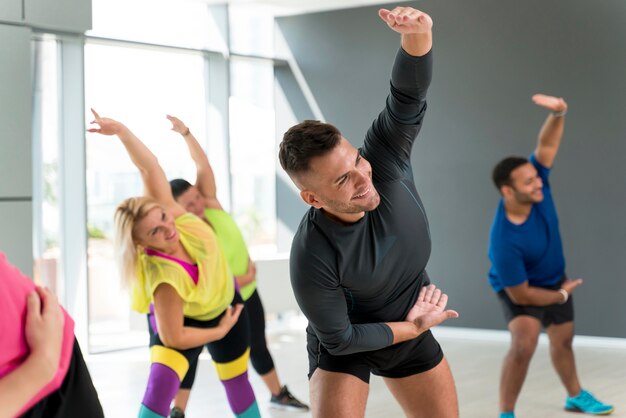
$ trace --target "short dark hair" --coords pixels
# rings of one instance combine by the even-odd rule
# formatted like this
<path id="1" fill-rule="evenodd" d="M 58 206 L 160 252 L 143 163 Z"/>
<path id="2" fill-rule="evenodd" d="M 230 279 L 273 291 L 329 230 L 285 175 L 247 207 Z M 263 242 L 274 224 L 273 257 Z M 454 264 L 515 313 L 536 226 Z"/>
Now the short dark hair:
<path id="1" fill-rule="evenodd" d="M 182 179 L 178 178 L 180 179 L 174 179 L 169 182 L 174 199 L 177 200 L 179 196 L 186 192 L 188 189 L 192 187 L 192 185 L 186 180 Z"/>
<path id="2" fill-rule="evenodd" d="M 279 150 L 279 159 L 282 167 L 289 175 L 305 172 L 309 169 L 309 163 L 312 158 L 324 155 L 334 148 L 339 142 L 341 138 L 341 133 L 335 126 L 315 120 L 305 120 L 289 129 L 284 135 Z"/>
<path id="3" fill-rule="evenodd" d="M 512 184 L 511 179 L 511 172 L 517 168 L 529 162 L 527 158 L 520 157 L 514 156 L 510 156 L 500 161 L 494 168 L 492 172 L 492 179 L 497 189 L 500 190 L 501 187 L 506 185 L 510 186 Z"/>

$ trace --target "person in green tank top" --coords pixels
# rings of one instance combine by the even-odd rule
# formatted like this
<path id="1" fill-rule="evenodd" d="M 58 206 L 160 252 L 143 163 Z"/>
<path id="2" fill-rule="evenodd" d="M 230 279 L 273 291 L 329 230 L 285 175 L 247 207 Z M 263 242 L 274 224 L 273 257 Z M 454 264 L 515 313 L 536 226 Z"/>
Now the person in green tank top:
<path id="1" fill-rule="evenodd" d="M 296 411 L 308 411 L 309 407 L 294 397 L 287 388 L 281 384 L 265 339 L 265 313 L 256 286 L 256 267 L 250 256 L 244 239 L 240 230 L 228 212 L 224 211 L 217 197 L 215 177 L 207 156 L 190 130 L 179 118 L 167 115 L 172 125 L 172 130 L 178 133 L 184 138 L 197 170 L 195 186 L 183 179 L 170 180 L 172 193 L 177 202 L 187 210 L 205 220 L 213 229 L 231 270 L 234 275 L 245 305 L 250 325 L 250 358 L 253 366 L 271 392 L 270 406 L 277 409 Z M 190 367 L 175 398 L 170 418 L 183 418 L 195 376 L 195 364 Z"/>
<path id="2" fill-rule="evenodd" d="M 131 289 L 132 308 L 148 315 L 150 338 L 150 372 L 144 396 L 137 417 L 142 418 L 167 417 L 171 412 L 170 405 L 191 365 L 196 363 L 201 351 L 207 346 L 234 416 L 244 418 L 261 418 L 253 389 L 248 379 L 249 335 L 248 317 L 243 309 L 243 301 L 236 289 L 233 276 L 213 230 L 204 222 L 175 201 L 164 172 L 155 156 L 124 124 L 109 118 L 101 117 L 92 109 L 94 118 L 90 132 L 108 136 L 117 136 L 140 173 L 144 187 L 144 196 L 127 198 L 117 208 L 115 214 L 115 249 L 122 277 Z"/>

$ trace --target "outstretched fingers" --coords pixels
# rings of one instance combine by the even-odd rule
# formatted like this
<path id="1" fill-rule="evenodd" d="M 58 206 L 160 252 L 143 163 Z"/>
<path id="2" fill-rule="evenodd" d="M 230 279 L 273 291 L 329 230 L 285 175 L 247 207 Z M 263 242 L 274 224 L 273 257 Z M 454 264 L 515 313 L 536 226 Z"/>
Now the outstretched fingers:
<path id="1" fill-rule="evenodd" d="M 558 112 L 563 111 L 567 109 L 567 104 L 562 97 L 556 97 L 543 94 L 536 94 L 532 96 L 532 100 L 536 105 L 544 107 L 552 111 Z"/>
<path id="2" fill-rule="evenodd" d="M 89 123 L 91 124 L 99 124 L 99 123 L 101 119 L 100 115 L 92 108 L 90 108 L 90 110 L 94 116 L 94 120 Z M 93 128 L 94 127 L 87 129 L 87 132 L 94 133 L 101 133 L 101 127 Z"/>
<path id="3" fill-rule="evenodd" d="M 385 9 L 380 9 L 378 13 L 380 18 L 391 28 L 397 32 L 402 33 L 414 33 L 427 32 L 432 26 L 432 21 L 428 15 L 416 9 L 409 7 L 397 7 L 391 10 Z"/>
<path id="4" fill-rule="evenodd" d="M 436 287 L 434 284 L 431 284 L 427 286 L 423 286 L 421 290 L 420 289 L 420 294 L 418 298 L 418 301 L 422 301 L 428 303 L 430 303 L 432 299 L 434 291 L 435 291 Z"/>

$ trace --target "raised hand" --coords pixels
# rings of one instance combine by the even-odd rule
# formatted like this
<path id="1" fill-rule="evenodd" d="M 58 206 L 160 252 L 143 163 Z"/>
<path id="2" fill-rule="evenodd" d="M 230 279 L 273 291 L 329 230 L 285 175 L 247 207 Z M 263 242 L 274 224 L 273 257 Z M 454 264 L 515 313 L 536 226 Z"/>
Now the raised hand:
<path id="1" fill-rule="evenodd" d="M 378 13 L 381 19 L 386 22 L 391 29 L 401 34 L 408 34 L 427 33 L 432 30 L 433 22 L 429 15 L 416 9 L 409 7 L 397 7 L 392 10 L 380 9 Z"/>
<path id="2" fill-rule="evenodd" d="M 172 123 L 172 130 L 182 135 L 183 135 L 189 132 L 189 129 L 181 120 L 174 116 L 168 115 L 166 115 L 167 119 Z"/>
<path id="3" fill-rule="evenodd" d="M 455 318 L 459 316 L 457 312 L 453 310 L 445 310 L 448 299 L 447 295 L 441 292 L 434 284 L 422 288 L 416 302 L 407 315 L 406 320 L 414 323 L 421 332 L 425 331 L 451 318 Z"/>
<path id="4" fill-rule="evenodd" d="M 538 105 L 548 109 L 554 112 L 563 112 L 567 110 L 567 104 L 563 98 L 545 95 L 546 94 L 536 94 L 532 96 L 533 102 Z"/>
<path id="5" fill-rule="evenodd" d="M 127 128 L 122 123 L 112 119 L 100 117 L 100 116 L 92 107 L 91 111 L 94 116 L 94 120 L 89 123 L 93 125 L 93 124 L 100 125 L 96 128 L 91 128 L 87 129 L 88 132 L 97 133 L 104 135 L 118 135 Z"/>

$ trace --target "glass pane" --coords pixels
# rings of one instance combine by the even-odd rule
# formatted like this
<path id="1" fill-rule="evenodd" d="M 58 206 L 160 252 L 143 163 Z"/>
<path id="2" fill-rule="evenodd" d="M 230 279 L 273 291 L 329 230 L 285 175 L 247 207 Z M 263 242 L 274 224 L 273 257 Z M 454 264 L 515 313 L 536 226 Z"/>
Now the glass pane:
<path id="1" fill-rule="evenodd" d="M 258 4 L 231 4 L 229 8 L 230 48 L 232 53 L 268 57 L 274 57 L 274 9 L 270 6 Z"/>
<path id="2" fill-rule="evenodd" d="M 227 42 L 220 27 L 226 26 L 220 21 L 220 15 L 211 13 L 211 9 L 205 2 L 197 1 L 160 0 L 93 0 L 93 28 L 87 35 L 109 38 L 197 49 L 203 49 L 221 51 L 227 51 Z"/>
<path id="3" fill-rule="evenodd" d="M 59 87 L 58 79 L 59 75 L 58 45 L 54 39 L 33 41 L 35 57 L 33 137 L 34 141 L 34 169 L 33 184 L 34 198 L 33 204 L 34 226 L 35 279 L 48 287 L 63 301 L 64 290 L 60 264 L 61 260 L 60 242 L 59 183 Z"/>
<path id="4" fill-rule="evenodd" d="M 165 118 L 166 114 L 178 116 L 196 133 L 199 140 L 206 138 L 205 59 L 199 54 L 186 53 L 89 43 L 85 47 L 85 76 L 86 106 L 95 108 L 102 116 L 112 117 L 124 123 L 155 153 L 169 177 L 183 177 L 193 182 L 195 178 L 195 168 L 182 138 L 171 130 L 171 123 Z M 128 292 L 121 286 L 113 255 L 113 215 L 116 207 L 125 198 L 143 194 L 142 183 L 138 172 L 117 138 L 87 134 L 87 193 L 89 240 L 90 346 L 96 351 L 130 344 L 145 345 L 145 317 L 131 312 Z M 93 120 L 89 112 L 87 121 Z"/>
<path id="5" fill-rule="evenodd" d="M 273 63 L 264 61 L 233 59 L 231 66 L 231 95 L 229 103 L 230 115 L 230 140 L 233 213 L 246 238 L 248 244 L 255 255 L 275 253 L 276 221 L 275 198 L 275 163 L 276 159 L 274 102 L 273 97 Z"/>

